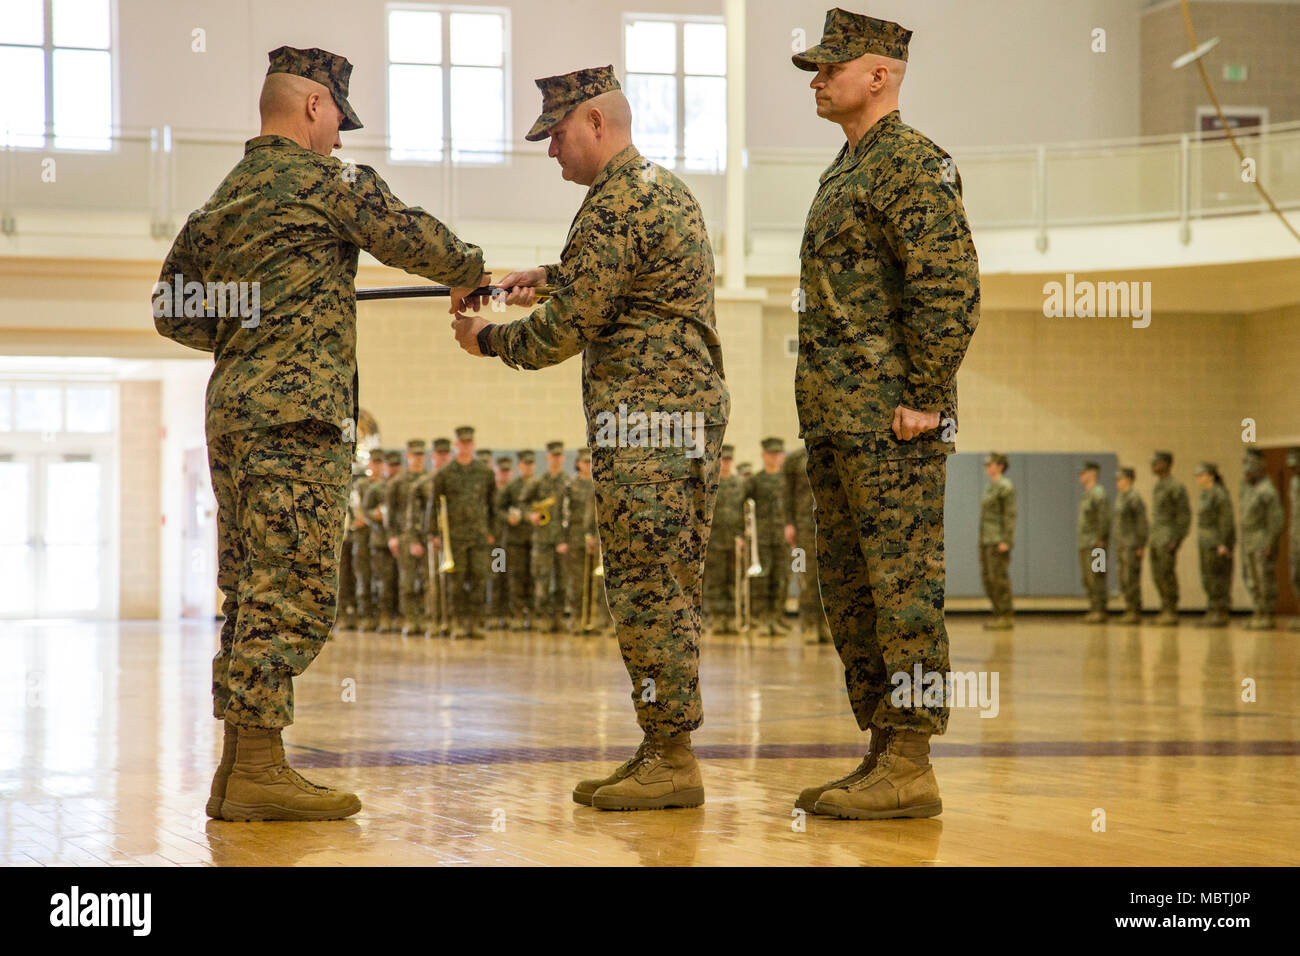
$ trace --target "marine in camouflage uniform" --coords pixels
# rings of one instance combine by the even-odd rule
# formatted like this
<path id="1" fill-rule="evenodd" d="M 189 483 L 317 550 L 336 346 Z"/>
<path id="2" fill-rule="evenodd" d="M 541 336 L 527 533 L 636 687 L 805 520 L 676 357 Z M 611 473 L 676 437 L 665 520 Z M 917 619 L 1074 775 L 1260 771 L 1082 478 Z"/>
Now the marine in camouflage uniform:
<path id="1" fill-rule="evenodd" d="M 867 758 L 848 777 L 800 792 L 795 806 L 813 812 L 863 819 L 938 814 L 942 807 L 929 756 L 929 737 L 947 729 L 948 706 L 924 703 L 919 693 L 899 701 L 892 676 L 919 668 L 945 681 L 950 665 L 944 618 L 943 506 L 947 455 L 954 451 L 957 412 L 956 375 L 978 320 L 979 264 L 961 198 L 961 181 L 949 156 L 926 136 L 903 123 L 896 105 L 910 33 L 897 24 L 836 9 L 828 11 L 822 42 L 792 57 L 796 67 L 813 71 L 819 114 L 841 124 L 848 140 L 823 175 L 807 217 L 801 248 L 799 343 L 795 393 L 815 504 L 820 595 L 860 729 L 873 733 Z"/>
<path id="2" fill-rule="evenodd" d="M 1111 513 L 1109 501 L 1098 480 L 1100 464 L 1090 461 L 1083 464 L 1079 479 L 1085 490 L 1079 503 L 1076 527 L 1076 547 L 1078 551 L 1082 580 L 1089 604 L 1089 611 L 1082 617 L 1085 623 L 1095 624 L 1107 622 L 1107 567 L 1110 560 L 1109 547 Z M 1103 553 L 1099 556 L 1092 553 L 1099 547 Z"/>
<path id="3" fill-rule="evenodd" d="M 808 642 L 831 643 L 830 633 L 821 602 L 818 580 L 816 553 L 816 534 L 812 490 L 807 475 L 807 448 L 800 448 L 787 457 L 782 467 L 787 521 L 786 532 L 786 544 L 799 550 L 802 570 L 798 571 L 799 607 L 801 630 Z"/>
<path id="4" fill-rule="evenodd" d="M 371 555 L 370 526 L 364 512 L 364 500 L 368 488 L 379 476 L 382 463 L 378 460 L 382 453 L 378 448 L 372 450 L 363 475 L 354 482 L 349 504 L 349 515 L 352 532 L 352 560 L 354 571 L 358 619 L 358 626 L 362 629 L 373 629 L 375 612 Z"/>
<path id="5" fill-rule="evenodd" d="M 993 618 L 984 625 L 988 629 L 1009 629 L 1013 627 L 1013 604 L 1009 568 L 1015 533 L 1017 514 L 1017 500 L 1014 484 L 1004 476 L 1009 462 L 1006 455 L 994 452 L 986 456 L 984 464 L 990 482 L 982 494 L 980 510 L 979 539 L 980 567 L 984 588 L 992 604 Z"/>
<path id="6" fill-rule="evenodd" d="M 1233 550 L 1236 544 L 1236 532 L 1232 503 L 1215 463 L 1201 462 L 1196 471 L 1196 480 L 1200 488 L 1197 515 L 1199 561 L 1203 587 L 1206 594 L 1207 611 L 1199 626 L 1208 627 L 1226 627 L 1229 622 L 1233 565 Z"/>
<path id="7" fill-rule="evenodd" d="M 1133 486 L 1136 474 L 1134 468 L 1121 468 L 1117 476 L 1117 494 L 1114 512 L 1114 552 L 1118 566 L 1120 589 L 1125 602 L 1125 611 L 1118 621 L 1123 624 L 1137 624 L 1141 622 L 1141 567 L 1143 552 L 1147 544 L 1149 529 L 1145 505 Z"/>
<path id="8" fill-rule="evenodd" d="M 432 483 L 432 496 L 423 520 L 424 528 L 440 549 L 447 546 L 455 568 L 447 573 L 449 598 L 458 623 L 452 636 L 474 639 L 483 638 L 482 618 L 486 605 L 486 588 L 490 565 L 491 530 L 495 520 L 495 481 L 491 469 L 473 457 L 474 429 L 468 425 L 456 429 L 456 458 L 439 470 Z M 450 542 L 442 541 L 438 517 L 441 501 L 445 497 Z"/>
<path id="9" fill-rule="evenodd" d="M 354 630 L 357 622 L 357 575 L 354 564 L 354 537 L 356 524 L 354 504 L 359 505 L 358 487 L 365 474 L 363 466 L 354 462 L 352 466 L 352 475 L 345 513 L 344 533 L 339 572 L 339 590 L 337 627 L 342 630 Z"/>
<path id="10" fill-rule="evenodd" d="M 1275 615 L 1278 592 L 1276 566 L 1285 518 L 1280 498 L 1272 479 L 1268 476 L 1264 458 L 1257 450 L 1248 450 L 1243 462 L 1244 478 L 1241 494 L 1241 536 L 1243 573 L 1248 592 L 1254 604 L 1254 614 L 1246 626 L 1250 629 L 1270 630 L 1276 627 Z"/>
<path id="11" fill-rule="evenodd" d="M 589 631 L 603 633 L 613 625 L 605 595 L 603 574 L 598 577 L 593 574 L 599 565 L 600 553 L 599 533 L 596 521 L 594 481 L 591 476 L 591 454 L 588 448 L 577 450 L 576 476 L 571 477 L 566 488 L 566 505 L 564 515 L 567 528 L 567 561 L 566 580 L 569 592 L 568 602 L 573 616 L 574 630 L 581 632 L 584 623 L 582 619 L 584 590 L 591 605 Z"/>
<path id="12" fill-rule="evenodd" d="M 432 539 L 437 533 L 437 519 L 436 502 L 433 498 L 433 480 L 450 459 L 452 446 L 449 438 L 435 438 L 432 442 L 432 466 L 427 472 L 422 472 L 410 486 L 405 509 L 404 525 L 411 529 L 410 539 L 422 542 L 424 553 L 417 558 L 423 565 L 421 585 L 423 590 L 420 602 L 424 613 L 425 637 L 450 634 L 449 616 L 443 613 L 443 596 L 445 585 L 438 570 L 442 557 L 440 551 L 433 546 Z M 432 528 L 426 523 L 432 507 Z"/>
<path id="13" fill-rule="evenodd" d="M 189 347 L 213 353 L 214 367 L 206 392 L 206 427 L 212 483 L 218 507 L 218 577 L 225 618 L 213 667 L 214 715 L 227 723 L 226 748 L 214 779 L 207 813 L 227 819 L 335 819 L 357 812 L 357 797 L 309 784 L 285 763 L 280 731 L 293 722 L 293 681 L 319 653 L 335 620 L 339 570 L 353 447 L 342 433 L 358 421 L 354 278 L 361 248 L 383 262 L 454 286 L 475 288 L 482 279 L 482 252 L 461 242 L 431 215 L 399 202 L 371 167 L 346 165 L 328 155 L 338 144 L 338 130 L 361 126 L 345 97 L 352 64 L 324 50 L 281 47 L 271 52 L 262 101 L 263 134 L 246 141 L 244 155 L 204 205 L 187 217 L 163 264 L 153 301 L 157 332 Z M 240 309 L 232 309 L 231 294 L 246 282 Z M 171 301 L 174 288 L 186 302 Z"/>
<path id="14" fill-rule="evenodd" d="M 1289 565 L 1292 590 L 1295 597 L 1300 601 L 1300 449 L 1292 449 L 1287 455 L 1287 464 L 1292 473 L 1288 485 L 1290 513 L 1289 520 Z M 1300 633 L 1300 615 L 1297 615 L 1288 626 L 1288 631 Z"/>
<path id="15" fill-rule="evenodd" d="M 509 526 L 507 519 L 506 490 L 512 478 L 513 460 L 509 454 L 496 457 L 494 504 L 492 532 L 494 543 L 491 549 L 490 575 L 488 580 L 489 626 L 505 630 L 511 611 L 508 572 L 508 565 L 505 560 Z"/>
<path id="16" fill-rule="evenodd" d="M 383 475 L 368 485 L 363 500 L 363 509 L 369 529 L 372 574 L 375 584 L 378 619 L 371 622 L 366 629 L 385 633 L 394 632 L 400 628 L 398 617 L 399 597 L 399 584 L 396 557 L 389 548 L 386 528 L 387 488 L 401 473 L 402 453 L 395 448 L 383 452 Z"/>
<path id="17" fill-rule="evenodd" d="M 402 618 L 401 635 L 406 636 L 423 633 L 422 604 L 428 588 L 428 565 L 425 545 L 418 528 L 414 525 L 409 508 L 412 489 L 421 479 L 427 477 L 425 466 L 426 442 L 420 439 L 412 439 L 407 442 L 406 457 L 406 471 L 391 481 L 386 488 L 386 519 L 385 528 L 389 547 L 396 559 L 399 587 L 399 606 Z"/>
<path id="18" fill-rule="evenodd" d="M 1153 580 L 1160 596 L 1161 608 L 1156 624 L 1174 626 L 1178 624 L 1179 589 L 1176 566 L 1178 549 L 1190 530 L 1191 518 L 1189 498 L 1184 486 L 1170 476 L 1173 458 L 1169 451 L 1155 451 L 1152 460 L 1152 471 L 1157 479 L 1152 491 L 1152 515 L 1149 551 Z"/>
<path id="19" fill-rule="evenodd" d="M 704 719 L 698 683 L 703 568 L 718 481 L 718 453 L 730 407 L 714 313 L 714 259 L 700 207 L 686 186 L 671 172 L 644 158 L 630 141 L 631 111 L 610 66 L 539 80 L 544 111 L 527 138 L 544 139 L 558 125 L 551 149 L 565 164 L 564 175 L 590 185 L 557 263 L 500 279 L 507 288 L 551 283 L 554 295 L 524 319 L 496 326 L 469 319 L 456 330 L 463 348 L 502 358 L 510 367 L 541 368 L 583 354 L 583 389 L 607 592 L 639 722 L 646 736 L 636 755 L 606 779 L 579 782 L 573 799 L 604 809 L 646 809 L 703 803 L 703 786 L 688 736 Z M 620 440 L 608 426 L 624 407 L 642 415 L 677 416 L 683 448 Z M 514 301 L 530 300 L 533 293 L 516 287 Z M 684 428 L 688 412 L 696 429 Z"/>
<path id="20" fill-rule="evenodd" d="M 737 539 L 743 537 L 743 505 L 745 498 L 745 482 L 740 476 L 732 474 L 734 446 L 726 444 L 721 446 L 719 488 L 715 504 L 704 572 L 704 584 L 705 620 L 714 632 L 720 634 L 737 634 L 736 626 L 735 585 L 736 581 Z"/>
<path id="21" fill-rule="evenodd" d="M 535 592 L 532 573 L 532 550 L 533 526 L 525 514 L 525 499 L 534 480 L 535 455 L 531 450 L 520 451 L 518 458 L 518 473 L 505 488 L 501 503 L 507 522 L 506 553 L 506 572 L 510 603 L 510 626 L 514 629 L 527 629 L 531 627 L 534 611 Z"/>
<path id="22" fill-rule="evenodd" d="M 565 569 L 567 551 L 566 530 L 561 512 L 569 479 L 563 472 L 563 442 L 553 441 L 547 444 L 547 472 L 534 479 L 522 499 L 527 519 L 533 527 L 531 565 L 535 594 L 533 608 L 539 618 L 547 617 L 550 633 L 558 633 L 561 629 L 561 617 L 566 596 Z"/>
<path id="23" fill-rule="evenodd" d="M 745 498 L 754 500 L 757 547 L 762 573 L 751 580 L 752 615 L 756 624 L 765 625 L 770 636 L 789 632 L 784 620 L 786 598 L 788 593 L 791 556 L 784 534 L 787 526 L 785 478 L 781 471 L 784 458 L 784 441 L 772 436 L 762 441 L 763 470 L 745 481 Z"/>

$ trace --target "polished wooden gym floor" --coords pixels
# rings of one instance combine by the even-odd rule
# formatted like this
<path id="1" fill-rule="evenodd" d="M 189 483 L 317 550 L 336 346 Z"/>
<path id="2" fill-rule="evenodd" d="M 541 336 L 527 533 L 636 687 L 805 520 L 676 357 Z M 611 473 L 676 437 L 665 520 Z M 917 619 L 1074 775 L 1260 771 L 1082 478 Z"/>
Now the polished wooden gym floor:
<path id="1" fill-rule="evenodd" d="M 949 615 L 954 670 L 998 673 L 998 715 L 982 719 L 979 708 L 954 709 L 948 733 L 934 742 L 933 756 L 945 810 L 932 820 L 840 821 L 792 813 L 798 789 L 838 776 L 856 764 L 865 746 L 849 711 L 834 649 L 799 638 L 708 638 L 701 663 L 706 725 L 695 735 L 708 801 L 699 809 L 615 814 L 578 806 L 569 797 L 575 780 L 606 772 L 638 744 L 626 676 L 611 638 L 494 633 L 480 643 L 342 632 L 297 683 L 297 723 L 285 733 L 290 760 L 311 779 L 354 789 L 364 800 L 361 814 L 342 822 L 238 824 L 207 820 L 202 809 L 222 738 L 207 695 L 216 625 L 187 623 L 0 623 L 0 865 L 1106 865 L 1243 865 L 1300 863 L 1300 634 L 1227 629 L 1093 626 L 1060 616 L 1023 616 L 1013 632 L 984 631 L 978 615 Z"/>

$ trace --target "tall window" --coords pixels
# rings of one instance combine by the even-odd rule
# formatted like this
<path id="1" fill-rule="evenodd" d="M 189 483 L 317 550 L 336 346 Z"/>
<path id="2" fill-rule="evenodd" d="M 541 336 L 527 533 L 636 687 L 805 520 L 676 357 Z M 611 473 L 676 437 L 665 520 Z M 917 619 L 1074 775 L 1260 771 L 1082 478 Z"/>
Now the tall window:
<path id="1" fill-rule="evenodd" d="M 645 155 L 673 169 L 680 163 L 690 171 L 724 171 L 726 135 L 725 25 L 720 18 L 687 17 L 661 17 L 627 14 L 624 25 L 626 75 L 625 90 L 632 107 L 634 141 Z"/>
<path id="2" fill-rule="evenodd" d="M 20 147 L 101 150 L 110 150 L 113 121 L 111 0 L 2 0 L 0 14 L 0 144 Z"/>
<path id="3" fill-rule="evenodd" d="M 445 8 L 402 4 L 388 7 L 388 122 L 390 158 L 396 161 L 443 161 L 446 144 L 450 142 L 453 163 L 502 163 L 507 140 L 506 61 L 508 11 L 488 8 Z"/>

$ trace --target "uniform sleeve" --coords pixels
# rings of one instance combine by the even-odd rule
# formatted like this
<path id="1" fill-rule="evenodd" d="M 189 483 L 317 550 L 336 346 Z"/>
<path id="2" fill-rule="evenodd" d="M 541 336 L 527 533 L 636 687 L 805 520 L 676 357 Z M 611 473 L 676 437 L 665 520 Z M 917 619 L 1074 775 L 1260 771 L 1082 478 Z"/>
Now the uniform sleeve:
<path id="1" fill-rule="evenodd" d="M 1135 498 L 1135 543 L 1138 548 L 1145 548 L 1149 538 L 1149 526 L 1147 512 L 1145 505 L 1140 498 Z"/>
<path id="2" fill-rule="evenodd" d="M 1001 540 L 1011 546 L 1013 545 L 1017 518 L 1017 498 L 1014 488 L 1007 488 L 1002 497 L 1002 519 Z"/>
<path id="3" fill-rule="evenodd" d="M 637 265 L 628 220 L 598 206 L 584 215 L 569 245 L 569 254 L 561 264 L 561 280 L 550 299 L 538 306 L 528 317 L 509 323 L 490 327 L 488 337 L 493 352 L 512 368 L 537 369 L 555 365 L 577 354 L 617 317 L 623 306 L 622 297 L 629 290 Z"/>
<path id="4" fill-rule="evenodd" d="M 215 318 L 205 316 L 184 317 L 183 298 L 181 302 L 170 301 L 170 292 L 165 300 L 155 287 L 155 294 L 151 302 L 157 332 L 187 347 L 210 352 L 214 351 L 217 325 Z M 158 284 L 174 290 L 175 276 L 180 275 L 182 284 L 192 281 L 203 282 L 203 277 L 189 241 L 189 225 L 188 220 L 174 241 L 160 272 Z M 171 315 L 159 315 L 167 311 Z"/>
<path id="5" fill-rule="evenodd" d="M 901 266 L 904 284 L 901 315 L 910 367 L 901 400 L 902 406 L 919 411 L 940 411 L 949 403 L 956 374 L 979 319 L 979 265 L 971 234 L 952 185 L 940 180 L 936 168 L 923 167 L 920 175 L 883 209 L 888 223 L 884 234 Z"/>
<path id="6" fill-rule="evenodd" d="M 419 207 L 406 206 L 392 194 L 384 180 L 369 166 L 357 165 L 355 176 L 338 176 L 334 202 L 326 205 L 325 211 L 341 236 L 387 265 L 453 286 L 468 287 L 476 285 L 483 272 L 484 257 L 481 248 L 463 242 L 436 218 Z"/>

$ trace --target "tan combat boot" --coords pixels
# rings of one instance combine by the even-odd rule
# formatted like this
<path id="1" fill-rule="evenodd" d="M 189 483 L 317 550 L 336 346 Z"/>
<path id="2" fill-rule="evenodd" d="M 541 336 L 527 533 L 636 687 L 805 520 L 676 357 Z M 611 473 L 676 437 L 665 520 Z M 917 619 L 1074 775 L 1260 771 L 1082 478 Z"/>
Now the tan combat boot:
<path id="1" fill-rule="evenodd" d="M 213 819 L 221 819 L 221 805 L 226 793 L 227 782 L 235 761 L 237 732 L 233 724 L 223 721 L 224 729 L 223 751 L 211 785 L 210 796 L 206 806 L 206 815 Z"/>
<path id="2" fill-rule="evenodd" d="M 1156 620 L 1156 624 L 1160 626 L 1178 626 L 1180 622 L 1180 618 L 1176 609 L 1172 607 L 1163 607 Z"/>
<path id="3" fill-rule="evenodd" d="M 1118 623 L 1128 625 L 1137 625 L 1141 624 L 1142 618 L 1141 613 L 1135 609 L 1128 609 L 1118 618 Z"/>
<path id="4" fill-rule="evenodd" d="M 237 731 L 235 759 L 221 807 L 221 818 L 228 821 L 249 821 L 272 820 L 307 821 L 341 819 L 360 811 L 361 803 L 355 794 L 315 785 L 304 779 L 286 763 L 279 730 L 239 727 Z"/>
<path id="5" fill-rule="evenodd" d="M 886 819 L 902 817 L 932 817 L 942 812 L 942 805 L 935 777 L 929 762 L 929 735 L 912 731 L 887 729 L 885 748 L 872 772 L 857 782 L 824 793 L 814 806 L 815 813 L 850 819 Z"/>
<path id="6" fill-rule="evenodd" d="M 592 796 L 592 807 L 605 810 L 628 810 L 661 809 L 676 807 L 698 807 L 704 803 L 704 792 L 699 766 L 691 747 L 689 731 L 670 737 L 654 737 L 646 743 L 641 759 L 622 780 L 599 788 Z"/>
<path id="7" fill-rule="evenodd" d="M 645 738 L 632 756 L 626 761 L 615 768 L 613 772 L 604 778 L 582 780 L 575 787 L 571 795 L 575 802 L 585 806 L 592 806 L 592 795 L 602 787 L 614 784 L 626 778 L 640 762 L 649 741 Z"/>
<path id="8" fill-rule="evenodd" d="M 880 755 L 884 748 L 885 730 L 872 726 L 870 730 L 870 740 L 868 752 L 858 766 L 846 776 L 819 786 L 806 788 L 801 791 L 795 803 L 795 807 L 809 813 L 816 813 L 815 805 L 824 792 L 845 787 L 866 777 L 876 766 Z"/>
<path id="9" fill-rule="evenodd" d="M 1092 624 L 1107 624 L 1108 616 L 1107 612 L 1093 609 L 1086 613 L 1082 618 L 1083 623 Z"/>
<path id="10" fill-rule="evenodd" d="M 1270 614 L 1258 614 L 1246 625 L 1247 629 L 1256 630 L 1274 630 L 1276 626 L 1275 618 Z"/>

